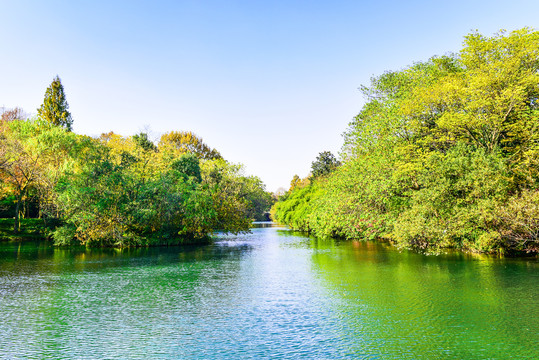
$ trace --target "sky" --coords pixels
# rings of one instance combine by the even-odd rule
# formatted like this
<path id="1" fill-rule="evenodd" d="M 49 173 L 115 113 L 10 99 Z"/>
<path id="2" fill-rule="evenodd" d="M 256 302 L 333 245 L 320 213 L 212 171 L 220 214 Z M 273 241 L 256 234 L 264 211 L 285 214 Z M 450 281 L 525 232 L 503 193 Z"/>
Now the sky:
<path id="1" fill-rule="evenodd" d="M 385 71 L 402 69 L 413 63 L 460 50 L 464 36 L 474 31 L 490 36 L 502 29 L 510 31 L 524 27 L 539 29 L 539 0 L 375 1 L 259 0 L 187 1 L 99 1 L 50 1 L 0 0 L 0 107 L 20 107 L 28 113 L 35 114 L 43 99 L 46 88 L 57 74 L 61 77 L 74 122 L 73 131 L 93 136 L 110 131 L 127 136 L 145 131 L 155 140 L 168 131 L 193 131 L 230 162 L 244 164 L 246 175 L 260 176 L 269 191 L 288 188 L 293 175 L 307 176 L 312 162 L 321 151 L 330 151 L 337 155 L 342 147 L 342 134 L 365 102 L 358 88 Z"/>

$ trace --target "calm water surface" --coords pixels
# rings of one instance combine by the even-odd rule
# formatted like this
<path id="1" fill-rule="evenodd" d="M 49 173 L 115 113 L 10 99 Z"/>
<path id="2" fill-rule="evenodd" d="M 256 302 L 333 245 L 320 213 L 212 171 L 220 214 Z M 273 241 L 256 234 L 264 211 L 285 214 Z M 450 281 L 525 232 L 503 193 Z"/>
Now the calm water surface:
<path id="1" fill-rule="evenodd" d="M 427 256 L 411 252 L 400 252 L 383 244 L 315 240 L 278 227 L 254 228 L 251 235 L 219 236 L 215 243 L 207 246 L 119 250 L 56 249 L 44 244 L 0 243 L 0 359 L 178 359 L 214 358 L 232 359 L 252 358 L 363 359 L 539 359 L 539 262 L 535 259 L 500 259 L 462 254 Z"/>

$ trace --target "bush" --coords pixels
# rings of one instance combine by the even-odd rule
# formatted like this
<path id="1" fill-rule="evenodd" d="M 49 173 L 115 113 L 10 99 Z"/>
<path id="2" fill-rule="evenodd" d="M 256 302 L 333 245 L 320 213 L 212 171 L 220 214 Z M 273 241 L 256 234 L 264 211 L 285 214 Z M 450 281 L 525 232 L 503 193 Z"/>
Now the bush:
<path id="1" fill-rule="evenodd" d="M 517 195 L 510 198 L 504 206 L 500 207 L 497 213 L 497 231 L 504 242 L 503 246 L 509 249 L 513 249 L 518 251 L 535 252 L 539 252 L 539 191 L 526 189 Z"/>

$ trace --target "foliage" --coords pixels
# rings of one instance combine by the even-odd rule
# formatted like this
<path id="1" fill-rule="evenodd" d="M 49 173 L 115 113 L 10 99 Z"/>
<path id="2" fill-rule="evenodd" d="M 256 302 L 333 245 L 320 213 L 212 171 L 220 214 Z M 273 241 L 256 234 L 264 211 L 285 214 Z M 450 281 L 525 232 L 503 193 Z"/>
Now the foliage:
<path id="1" fill-rule="evenodd" d="M 385 238 L 403 247 L 423 249 L 453 247 L 486 252 L 537 251 L 537 204 L 539 161 L 539 33 L 526 28 L 508 34 L 503 32 L 492 37 L 487 37 L 474 33 L 466 37 L 462 51 L 458 54 L 433 58 L 398 71 L 390 71 L 372 79 L 370 87 L 361 87 L 368 101 L 347 130 L 341 156 L 345 162 L 322 181 L 309 188 L 295 186 L 271 209 L 276 219 L 294 227 L 310 231 L 317 235 L 350 238 Z"/>
<path id="2" fill-rule="evenodd" d="M 539 191 L 535 190 L 524 189 L 521 193 L 513 196 L 502 206 L 496 209 L 495 214 L 496 224 L 494 233 L 493 240 L 498 241 L 505 239 L 509 244 L 509 249 L 523 250 L 529 252 L 539 252 Z M 486 245 L 490 248 L 495 247 L 496 242 L 490 240 Z M 482 242 L 481 246 L 486 246 Z"/>
<path id="3" fill-rule="evenodd" d="M 172 151 L 178 154 L 189 152 L 194 154 L 201 159 L 211 160 L 222 159 L 222 157 L 218 151 L 211 148 L 203 142 L 203 140 L 192 132 L 180 131 L 172 131 L 162 135 L 159 145 L 160 150 L 168 151 Z"/>
<path id="4" fill-rule="evenodd" d="M 14 231 L 19 231 L 20 225 L 21 209 L 29 198 L 36 197 L 41 211 L 53 201 L 52 189 L 60 174 L 72 164 L 72 159 L 80 148 L 76 136 L 62 128 L 40 120 L 40 119 L 25 121 L 11 121 L 0 137 L 0 177 L 15 199 L 15 212 Z"/>
<path id="5" fill-rule="evenodd" d="M 265 190 L 265 186 L 261 179 L 255 176 L 250 176 L 248 177 L 244 177 L 241 181 L 244 187 L 245 199 L 249 202 L 248 217 L 256 221 L 265 221 L 269 220 L 269 211 L 274 202 L 271 194 Z"/>
<path id="6" fill-rule="evenodd" d="M 153 142 L 149 140 L 148 135 L 145 133 L 141 133 L 139 134 L 133 135 L 133 139 L 136 144 L 146 151 L 156 151 L 157 147 Z"/>
<path id="7" fill-rule="evenodd" d="M 118 247 L 172 244 L 204 240 L 216 230 L 235 233 L 248 231 L 254 206 L 251 200 L 263 189 L 262 184 L 240 174 L 241 167 L 232 165 L 223 160 L 207 160 L 203 162 L 193 153 L 185 153 L 176 158 L 171 158 L 166 154 L 143 151 L 131 139 L 108 133 L 101 141 L 102 147 L 95 150 L 85 161 L 86 166 L 81 173 L 67 173 L 57 188 L 59 204 L 65 225 L 57 229 L 53 235 L 57 244 L 70 244 L 73 240 L 89 246 L 114 246 Z M 148 167 L 149 157 L 157 163 Z"/>
<path id="8" fill-rule="evenodd" d="M 313 161 L 311 166 L 312 172 L 312 176 L 315 178 L 322 176 L 325 176 L 334 171 L 341 164 L 330 151 L 326 151 L 319 153 L 319 154 L 314 162 Z"/>
<path id="9" fill-rule="evenodd" d="M 178 243 L 190 238 L 198 239 L 203 238 L 213 231 L 212 222 L 215 216 L 207 195 L 191 179 L 185 180 L 185 175 L 172 168 L 154 180 L 146 181 L 130 171 L 133 164 L 124 163 L 116 164 L 108 157 L 98 157 L 81 174 L 68 174 L 58 186 L 59 201 L 66 225 L 55 231 L 55 239 L 58 244 L 68 244 L 73 238 L 86 245 L 95 246 L 133 246 Z"/>
<path id="10" fill-rule="evenodd" d="M 213 160 L 204 162 L 202 168 L 202 179 L 210 194 L 217 213 L 217 228 L 222 229 L 226 229 L 230 232 L 237 233 L 249 227 L 252 217 L 254 205 L 251 199 L 256 197 L 256 193 L 252 195 L 254 183 L 242 175 L 242 167 L 238 165 L 234 165 L 222 160 Z"/>
<path id="11" fill-rule="evenodd" d="M 494 229 L 497 209 L 504 203 L 511 191 L 511 183 L 508 168 L 502 156 L 497 153 L 488 153 L 485 149 L 463 144 L 458 144 L 445 154 L 432 153 L 425 164 L 425 169 L 420 176 L 421 188 L 411 192 L 408 205 L 398 216 L 395 222 L 392 237 L 399 245 L 425 248 L 429 246 L 446 247 L 461 247 L 474 248 L 478 238 Z M 503 244 L 499 243 L 494 247 L 499 247 Z"/>
<path id="12" fill-rule="evenodd" d="M 295 229 L 308 232 L 312 230 L 311 223 L 311 216 L 316 207 L 312 205 L 316 200 L 322 197 L 321 189 L 318 181 L 301 188 L 297 188 L 289 194 L 286 200 L 277 202 L 272 210 L 272 218 L 276 221 L 290 225 Z"/>
<path id="13" fill-rule="evenodd" d="M 39 240 L 43 239 L 46 230 L 43 226 L 41 219 L 21 219 L 21 230 L 14 234 L 12 231 L 13 226 L 11 218 L 0 218 L 0 240 L 20 241 L 23 240 Z"/>
<path id="14" fill-rule="evenodd" d="M 173 161 L 171 165 L 172 168 L 177 171 L 181 174 L 186 178 L 190 178 L 199 183 L 202 181 L 201 174 L 199 159 L 194 154 L 190 153 L 182 154 L 179 159 Z"/>
<path id="15" fill-rule="evenodd" d="M 1 121 L 26 120 L 27 116 L 23 110 L 23 109 L 17 107 L 3 112 L 0 118 L 0 122 Z"/>
<path id="16" fill-rule="evenodd" d="M 35 215 L 41 219 L 43 233 L 48 226 L 54 229 L 49 233 L 56 245 L 82 244 L 88 246 L 112 246 L 119 247 L 159 245 L 206 241 L 215 230 L 237 233 L 248 231 L 253 218 L 258 218 L 270 208 L 269 196 L 259 178 L 243 176 L 241 166 L 231 164 L 224 160 L 202 160 L 194 153 L 154 147 L 144 133 L 127 138 L 110 132 L 95 139 L 69 132 L 64 128 L 39 119 L 33 120 L 4 122 L 0 124 L 0 185 L 3 192 L 0 197 L 2 209 L 16 213 L 15 230 L 28 223 L 23 217 L 30 205 L 39 208 Z M 22 228 L 20 234 L 25 234 L 27 229 Z"/>
<path id="17" fill-rule="evenodd" d="M 46 90 L 43 103 L 38 109 L 38 114 L 40 118 L 54 125 L 62 126 L 71 131 L 73 122 L 71 114 L 68 110 L 69 106 L 67 102 L 63 86 L 59 77 L 57 75 Z"/>
<path id="18" fill-rule="evenodd" d="M 289 190 L 288 191 L 290 192 L 294 190 L 296 188 L 302 188 L 308 185 L 309 185 L 310 181 L 308 177 L 303 179 L 302 179 L 296 174 L 291 181 Z"/>

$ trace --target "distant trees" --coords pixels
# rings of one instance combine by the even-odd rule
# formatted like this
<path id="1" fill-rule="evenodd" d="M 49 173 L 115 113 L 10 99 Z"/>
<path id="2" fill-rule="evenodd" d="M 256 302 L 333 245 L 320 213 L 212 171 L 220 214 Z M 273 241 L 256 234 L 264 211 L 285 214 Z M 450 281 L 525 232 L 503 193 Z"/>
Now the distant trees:
<path id="1" fill-rule="evenodd" d="M 136 144 L 142 148 L 147 151 L 155 151 L 157 150 L 157 146 L 149 139 L 147 133 L 141 132 L 141 133 L 137 134 L 132 137 Z"/>
<path id="2" fill-rule="evenodd" d="M 241 165 L 232 164 L 222 158 L 220 153 L 203 142 L 201 138 L 189 131 L 174 131 L 164 134 L 157 145 L 144 133 L 126 137 L 110 132 L 95 138 L 71 133 L 72 119 L 60 79 L 57 75 L 46 91 L 44 101 L 39 109 L 37 118 L 23 121 L 24 113 L 18 108 L 4 112 L 0 122 L 0 200 L 2 216 L 14 217 L 13 231 L 19 232 L 24 214 L 43 219 L 42 231 L 58 245 L 78 244 L 90 246 L 142 246 L 202 241 L 218 230 L 235 233 L 247 232 L 253 219 L 261 220 L 273 201 L 260 179 L 253 176 L 245 176 Z"/>
<path id="3" fill-rule="evenodd" d="M 43 103 L 38 109 L 38 115 L 44 120 L 52 124 L 64 127 L 69 131 L 71 131 L 73 122 L 71 114 L 68 110 L 69 108 L 63 86 L 60 79 L 57 75 L 46 90 Z"/>
<path id="4" fill-rule="evenodd" d="M 23 109 L 18 107 L 14 107 L 16 108 L 5 110 L 1 115 L 0 120 L 3 121 L 23 120 L 27 118 L 27 116 Z"/>
<path id="5" fill-rule="evenodd" d="M 328 151 L 324 151 L 319 154 L 314 162 L 312 162 L 311 169 L 313 178 L 316 178 L 321 176 L 325 176 L 329 174 L 337 168 L 341 164 L 332 153 Z"/>
<path id="6" fill-rule="evenodd" d="M 249 218 L 258 221 L 263 221 L 268 220 L 267 213 L 273 204 L 274 202 L 271 193 L 266 191 L 264 183 L 258 177 L 253 176 L 243 177 L 241 183 L 243 187 L 243 195 L 249 203 L 248 210 Z"/>
<path id="7" fill-rule="evenodd" d="M 301 188 L 306 186 L 309 185 L 310 181 L 308 177 L 303 179 L 302 179 L 296 174 L 291 181 L 289 191 L 292 191 L 297 188 Z"/>
<path id="8" fill-rule="evenodd" d="M 160 140 L 159 147 L 162 148 L 168 148 L 174 150 L 179 153 L 190 152 L 194 154 L 201 159 L 210 160 L 222 159 L 221 154 L 216 150 L 211 148 L 202 141 L 204 140 L 192 132 L 188 131 L 172 131 L 162 135 Z"/>

